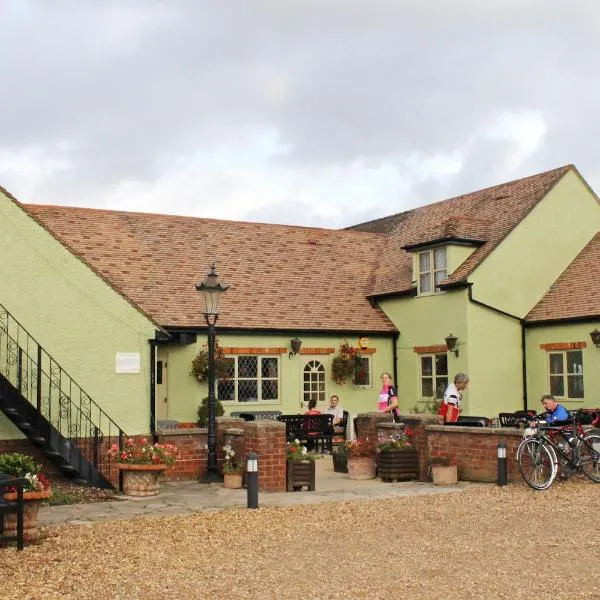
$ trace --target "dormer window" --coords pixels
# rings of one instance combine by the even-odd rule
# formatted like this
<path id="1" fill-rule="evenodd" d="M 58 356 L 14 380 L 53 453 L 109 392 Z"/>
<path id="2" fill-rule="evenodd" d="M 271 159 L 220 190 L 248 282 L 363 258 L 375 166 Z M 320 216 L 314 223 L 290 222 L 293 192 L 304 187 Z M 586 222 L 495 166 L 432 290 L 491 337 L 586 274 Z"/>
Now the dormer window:
<path id="1" fill-rule="evenodd" d="M 439 283 L 447 278 L 447 247 L 443 246 L 424 251 L 418 253 L 419 275 L 418 281 L 419 283 L 419 294 L 427 294 L 440 291 Z"/>

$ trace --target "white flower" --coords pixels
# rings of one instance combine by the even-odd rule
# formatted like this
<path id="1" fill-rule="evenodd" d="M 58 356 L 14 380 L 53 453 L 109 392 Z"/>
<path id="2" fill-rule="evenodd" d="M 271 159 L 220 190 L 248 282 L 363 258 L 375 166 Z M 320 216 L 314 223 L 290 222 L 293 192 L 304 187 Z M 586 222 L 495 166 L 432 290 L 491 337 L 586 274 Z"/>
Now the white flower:
<path id="1" fill-rule="evenodd" d="M 301 452 L 303 455 L 307 453 L 307 448 L 303 446 Z"/>

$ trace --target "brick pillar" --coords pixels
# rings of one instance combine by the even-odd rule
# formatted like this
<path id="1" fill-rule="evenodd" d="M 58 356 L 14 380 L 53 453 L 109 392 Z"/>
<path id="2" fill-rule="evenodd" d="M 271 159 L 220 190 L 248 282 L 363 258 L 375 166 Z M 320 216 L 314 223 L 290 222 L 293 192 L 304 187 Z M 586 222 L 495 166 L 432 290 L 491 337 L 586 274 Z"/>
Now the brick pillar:
<path id="1" fill-rule="evenodd" d="M 357 439 L 370 445 L 375 447 L 377 443 L 377 424 L 379 423 L 386 422 L 391 423 L 391 415 L 386 413 L 373 412 L 358 414 L 356 423 Z"/>
<path id="2" fill-rule="evenodd" d="M 272 419 L 244 422 L 244 457 L 251 451 L 258 455 L 259 480 L 259 490 L 263 492 L 277 492 L 286 490 L 286 427 L 284 423 Z"/>

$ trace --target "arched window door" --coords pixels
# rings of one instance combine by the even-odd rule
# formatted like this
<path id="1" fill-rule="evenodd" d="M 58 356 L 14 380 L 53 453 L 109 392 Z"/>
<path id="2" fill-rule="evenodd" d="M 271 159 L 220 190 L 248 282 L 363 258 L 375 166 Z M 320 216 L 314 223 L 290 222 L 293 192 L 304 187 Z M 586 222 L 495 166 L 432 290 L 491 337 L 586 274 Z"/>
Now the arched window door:
<path id="1" fill-rule="evenodd" d="M 324 364 L 318 360 L 310 360 L 304 365 L 303 376 L 303 387 L 302 394 L 303 402 L 307 403 L 314 398 L 319 403 L 324 403 L 326 398 L 326 373 Z"/>

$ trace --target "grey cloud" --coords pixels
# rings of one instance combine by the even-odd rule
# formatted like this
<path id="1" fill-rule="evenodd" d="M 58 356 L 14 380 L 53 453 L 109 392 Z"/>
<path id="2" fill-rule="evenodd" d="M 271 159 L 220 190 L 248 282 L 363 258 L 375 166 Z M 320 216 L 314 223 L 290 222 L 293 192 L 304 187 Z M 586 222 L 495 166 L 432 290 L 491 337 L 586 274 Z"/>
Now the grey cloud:
<path id="1" fill-rule="evenodd" d="M 107 194 L 126 179 L 153 183 L 182 159 L 199 152 L 209 155 L 224 146 L 234 150 L 244 143 L 244 131 L 277 131 L 284 150 L 271 163 L 285 169 L 342 167 L 358 160 L 397 162 L 404 154 L 464 153 L 463 171 L 441 183 L 433 179 L 414 184 L 408 197 L 379 207 L 396 212 L 421 198 L 438 199 L 569 162 L 577 162 L 593 184 L 600 185 L 598 158 L 599 122 L 596 115 L 600 84 L 594 76 L 600 45 L 600 4 L 551 0 L 478 2 L 471 0 L 427 2 L 387 0 L 240 1 L 145 0 L 101 3 L 59 0 L 50 4 L 40 0 L 17 3 L 2 16 L 7 23 L 0 41 L 1 150 L 16 152 L 26 147 L 41 147 L 69 160 L 72 168 L 48 175 L 30 200 L 81 204 L 83 199 L 100 205 Z M 501 111 L 542 110 L 548 129 L 543 145 L 514 172 L 502 167 L 506 153 L 515 152 L 510 142 L 472 137 L 490 124 Z M 303 224 L 321 223 L 322 216 L 300 209 L 293 217 Z M 411 176 L 398 162 L 399 174 Z M 272 209 L 286 219 L 284 209 Z M 343 215 L 329 223 L 346 221 Z M 248 215 L 261 219 L 261 211 Z"/>

